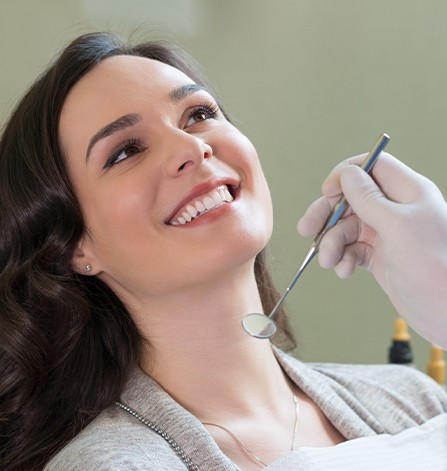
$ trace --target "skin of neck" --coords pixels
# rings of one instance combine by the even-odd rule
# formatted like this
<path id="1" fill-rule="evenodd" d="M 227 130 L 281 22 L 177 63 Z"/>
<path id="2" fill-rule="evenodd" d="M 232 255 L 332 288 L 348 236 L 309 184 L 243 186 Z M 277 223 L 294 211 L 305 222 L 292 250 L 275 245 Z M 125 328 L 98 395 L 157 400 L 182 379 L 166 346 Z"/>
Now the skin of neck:
<path id="1" fill-rule="evenodd" d="M 141 368 L 156 381 L 178 402 L 201 420 L 229 420 L 233 417 L 256 415 L 256 410 L 269 410 L 273 413 L 283 399 L 290 402 L 290 388 L 272 350 L 270 340 L 262 340 L 251 337 L 243 330 L 241 323 L 243 316 L 252 312 L 263 312 L 259 293 L 254 276 L 253 263 L 240 267 L 214 280 L 158 297 L 131 310 L 134 319 L 146 342 L 140 363 Z"/>

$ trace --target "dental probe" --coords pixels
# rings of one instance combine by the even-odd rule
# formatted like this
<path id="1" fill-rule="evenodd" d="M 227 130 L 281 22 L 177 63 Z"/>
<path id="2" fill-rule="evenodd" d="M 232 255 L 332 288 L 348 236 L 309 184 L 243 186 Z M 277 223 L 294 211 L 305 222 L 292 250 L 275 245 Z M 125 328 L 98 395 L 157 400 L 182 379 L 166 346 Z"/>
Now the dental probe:
<path id="1" fill-rule="evenodd" d="M 272 337 L 276 331 L 276 325 L 274 319 L 280 307 L 298 280 L 305 269 L 318 252 L 320 243 L 325 234 L 339 221 L 349 206 L 343 194 L 331 211 L 322 229 L 315 237 L 304 259 L 281 297 L 271 312 L 269 316 L 261 313 L 252 313 L 245 316 L 242 321 L 243 329 L 251 336 L 261 339 L 267 339 Z M 360 167 L 368 173 L 369 173 L 377 160 L 380 154 L 388 143 L 391 138 L 383 132 L 378 139 Z"/>

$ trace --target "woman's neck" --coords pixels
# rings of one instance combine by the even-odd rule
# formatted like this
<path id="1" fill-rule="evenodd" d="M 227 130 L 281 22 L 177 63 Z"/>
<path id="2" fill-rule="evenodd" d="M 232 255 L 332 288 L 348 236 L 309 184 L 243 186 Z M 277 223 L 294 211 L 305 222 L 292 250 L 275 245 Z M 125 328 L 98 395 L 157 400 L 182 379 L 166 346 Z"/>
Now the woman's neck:
<path id="1" fill-rule="evenodd" d="M 179 293 L 157 303 L 152 302 L 147 314 L 137 316 L 138 327 L 148 342 L 141 360 L 141 368 L 155 380 L 173 397 L 188 410 L 201 419 L 219 420 L 219 414 L 249 415 L 262 405 L 272 407 L 278 403 L 278 398 L 290 396 L 290 389 L 272 350 L 270 342 L 253 338 L 244 332 L 241 326 L 243 316 L 251 312 L 263 312 L 255 277 L 251 274 L 244 277 L 228 277 L 201 287 L 201 292 L 195 291 Z"/>
<path id="2" fill-rule="evenodd" d="M 203 289 L 169 296 L 167 301 L 148 304 L 148 310 L 134 313 L 138 327 L 148 342 L 141 359 L 141 368 L 156 381 L 180 404 L 206 425 L 207 429 L 223 452 L 243 469 L 259 469 L 259 462 L 254 461 L 253 453 L 261 457 L 263 462 L 270 463 L 290 451 L 293 446 L 326 446 L 341 442 L 343 438 L 329 422 L 314 403 L 296 386 L 290 383 L 276 359 L 269 340 L 261 340 L 251 337 L 242 329 L 241 322 L 244 314 L 263 311 L 254 276 L 239 277 L 229 276 L 215 284 L 201 285 Z M 234 437 L 244 443 L 251 453 L 244 451 Z M 298 417 L 294 396 L 297 398 L 301 412 Z"/>

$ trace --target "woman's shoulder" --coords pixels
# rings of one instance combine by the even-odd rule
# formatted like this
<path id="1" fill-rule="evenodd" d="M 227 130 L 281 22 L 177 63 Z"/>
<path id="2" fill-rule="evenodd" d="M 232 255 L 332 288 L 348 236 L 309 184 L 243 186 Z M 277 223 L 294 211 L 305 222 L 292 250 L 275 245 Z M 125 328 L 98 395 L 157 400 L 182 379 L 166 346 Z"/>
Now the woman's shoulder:
<path id="1" fill-rule="evenodd" d="M 370 394 L 374 391 L 384 396 L 395 397 L 399 396 L 403 399 L 417 400 L 426 405 L 445 406 L 447 397 L 444 390 L 432 378 L 412 367 L 400 365 L 384 364 L 370 365 L 360 364 L 309 363 L 308 366 L 331 381 L 335 382 L 348 388 L 357 395 Z"/>
<path id="2" fill-rule="evenodd" d="M 309 366 L 326 378 L 347 402 L 360 410 L 367 410 L 379 425 L 379 432 L 390 433 L 397 433 L 407 428 L 424 423 L 434 417 L 447 412 L 447 397 L 445 391 L 433 380 L 423 373 L 411 367 L 399 365 L 358 365 L 314 364 Z"/>
<path id="3" fill-rule="evenodd" d="M 359 423 L 358 430 L 360 435 L 367 435 L 371 433 L 397 433 L 412 426 L 419 425 L 434 417 L 447 411 L 447 396 L 444 390 L 428 376 L 411 367 L 396 365 L 360 365 L 325 363 L 304 363 L 288 355 L 281 354 L 281 359 L 290 377 L 325 411 L 326 415 L 332 415 L 334 420 L 342 420 L 341 417 L 350 418 L 353 425 L 358 418 Z"/>
<path id="4" fill-rule="evenodd" d="M 149 433 L 148 429 L 117 407 L 112 406 L 103 412 L 88 425 L 48 462 L 43 471 L 83 471 L 87 469 L 93 469 L 97 471 L 120 471 L 124 469 L 132 471 L 141 470 L 164 470 L 183 469 L 179 460 L 172 452 L 164 439 L 154 433 Z"/>

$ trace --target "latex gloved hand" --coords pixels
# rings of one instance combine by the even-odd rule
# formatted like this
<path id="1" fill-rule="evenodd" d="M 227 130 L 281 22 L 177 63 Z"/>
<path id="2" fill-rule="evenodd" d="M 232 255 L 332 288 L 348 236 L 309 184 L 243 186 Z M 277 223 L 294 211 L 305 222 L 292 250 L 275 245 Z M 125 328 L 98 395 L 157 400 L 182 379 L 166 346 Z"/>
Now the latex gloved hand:
<path id="1" fill-rule="evenodd" d="M 370 271 L 387 294 L 400 315 L 404 317 L 414 329 L 432 343 L 447 348 L 447 205 L 437 186 L 425 177 L 417 173 L 390 155 L 382 152 L 372 171 L 372 177 L 358 167 L 366 155 L 354 157 L 343 162 L 334 168 L 323 184 L 323 196 L 312 204 L 298 223 L 298 232 L 304 236 L 315 235 L 322 227 L 331 209 L 343 192 L 350 206 L 343 219 L 323 237 L 319 249 L 319 263 L 324 268 L 334 268 L 339 277 L 346 278 L 354 272 L 358 265 Z"/>

